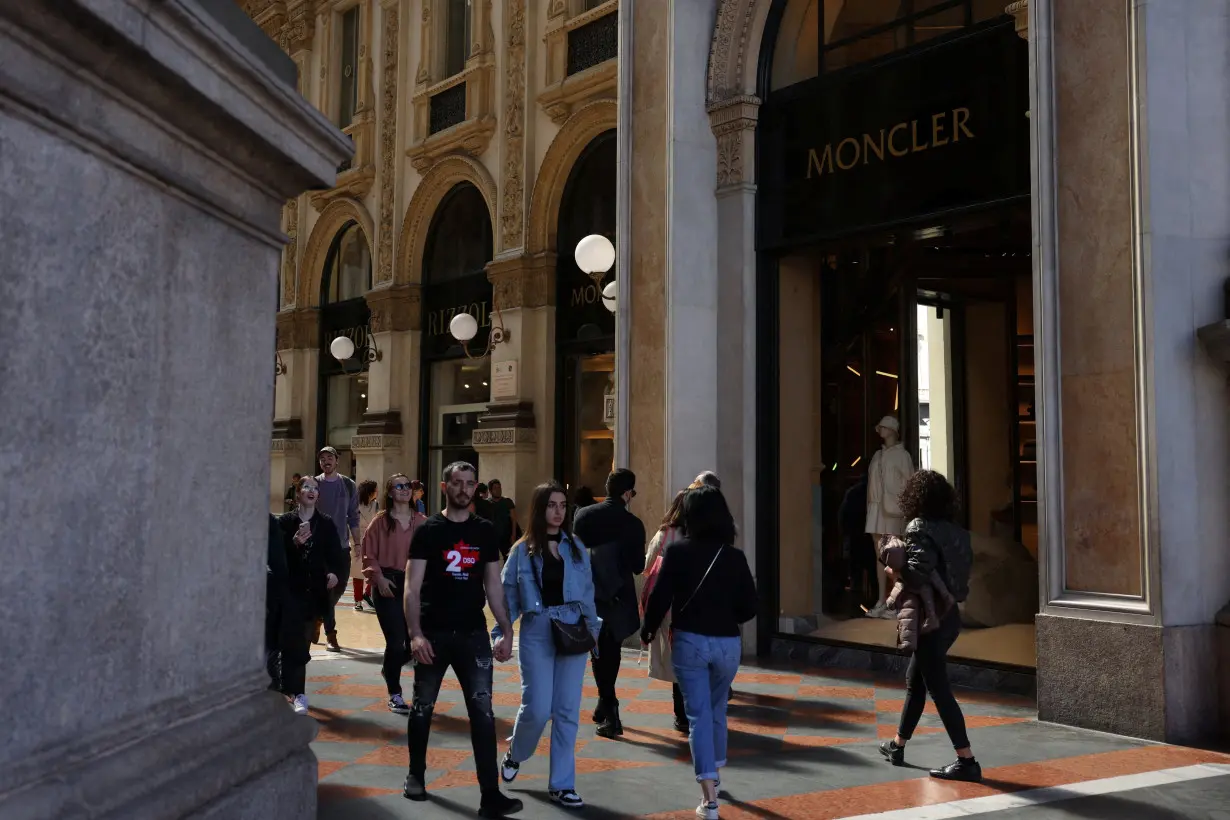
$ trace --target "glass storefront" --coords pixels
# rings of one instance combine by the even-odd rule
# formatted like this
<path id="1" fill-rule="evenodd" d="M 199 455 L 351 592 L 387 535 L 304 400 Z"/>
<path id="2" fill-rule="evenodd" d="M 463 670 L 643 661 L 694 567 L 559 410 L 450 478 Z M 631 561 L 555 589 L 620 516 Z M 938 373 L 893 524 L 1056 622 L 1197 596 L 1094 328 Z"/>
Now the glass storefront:
<path id="1" fill-rule="evenodd" d="M 897 16 L 856 18 L 875 4 L 791 2 L 784 12 L 758 139 L 762 182 L 758 195 L 762 315 L 771 317 L 773 390 L 760 397 L 762 417 L 770 420 L 762 462 L 777 476 L 776 493 L 761 493 L 760 530 L 777 583 L 770 593 L 778 636 L 892 651 L 896 646 L 895 613 L 878 616 L 887 585 L 875 554 L 874 534 L 883 532 L 883 511 L 868 495 L 869 474 L 878 452 L 900 441 L 913 466 L 943 472 L 960 498 L 959 522 L 970 530 L 976 560 L 969 598 L 961 607 L 964 630 L 951 654 L 956 659 L 1019 668 L 1035 667 L 1033 624 L 1038 604 L 1037 468 L 1034 434 L 1026 47 L 998 6 L 965 1 L 903 4 Z M 791 64 L 807 57 L 790 15 L 824 16 L 823 37 L 812 34 L 809 69 Z"/>
<path id="2" fill-rule="evenodd" d="M 490 375 L 490 358 L 478 360 L 456 359 L 436 362 L 431 366 L 430 385 L 428 468 L 427 474 L 431 480 L 424 482 L 429 486 L 435 486 L 446 465 L 459 460 L 478 465 L 478 455 L 473 446 L 473 435 L 479 415 L 487 409 Z"/>

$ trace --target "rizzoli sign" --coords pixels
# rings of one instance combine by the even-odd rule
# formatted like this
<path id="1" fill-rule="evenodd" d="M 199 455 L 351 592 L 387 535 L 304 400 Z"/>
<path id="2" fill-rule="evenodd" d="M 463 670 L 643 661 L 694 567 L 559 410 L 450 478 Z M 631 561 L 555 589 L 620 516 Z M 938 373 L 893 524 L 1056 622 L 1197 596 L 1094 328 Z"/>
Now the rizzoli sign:
<path id="1" fill-rule="evenodd" d="M 873 160 L 883 162 L 888 157 L 905 157 L 913 153 L 957 143 L 962 139 L 974 139 L 975 135 L 969 125 L 971 113 L 969 108 L 961 107 L 936 113 L 922 120 L 920 137 L 920 119 L 914 119 L 908 122 L 900 122 L 889 128 L 881 128 L 876 135 L 865 132 L 858 137 L 848 137 L 835 144 L 829 141 L 819 152 L 814 148 L 808 150 L 806 177 L 810 178 L 839 170 L 850 170 L 861 164 L 868 164 Z"/>
<path id="2" fill-rule="evenodd" d="M 763 249 L 785 249 L 909 222 L 943 223 L 952 212 L 1018 201 L 1028 197 L 1030 177 L 1028 110 L 1028 46 L 1015 32 L 1011 18 L 994 23 L 902 53 L 883 63 L 835 71 L 771 92 L 761 108 L 758 138 L 758 245 Z"/>

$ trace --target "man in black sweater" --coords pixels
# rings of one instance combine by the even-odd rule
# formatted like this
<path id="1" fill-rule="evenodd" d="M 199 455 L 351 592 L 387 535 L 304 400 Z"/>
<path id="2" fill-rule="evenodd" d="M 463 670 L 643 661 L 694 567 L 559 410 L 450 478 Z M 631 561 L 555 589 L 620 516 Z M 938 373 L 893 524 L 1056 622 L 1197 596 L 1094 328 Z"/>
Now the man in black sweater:
<path id="1" fill-rule="evenodd" d="M 627 507 L 636 494 L 634 472 L 620 467 L 609 475 L 606 482 L 607 498 L 602 502 L 577 511 L 573 530 L 578 539 L 591 549 L 597 612 L 603 623 L 592 662 L 592 668 L 599 694 L 599 703 L 594 715 L 598 736 L 612 738 L 623 733 L 615 690 L 620 665 L 622 641 L 639 631 L 640 623 L 634 576 L 643 572 L 646 537 L 644 524 Z"/>

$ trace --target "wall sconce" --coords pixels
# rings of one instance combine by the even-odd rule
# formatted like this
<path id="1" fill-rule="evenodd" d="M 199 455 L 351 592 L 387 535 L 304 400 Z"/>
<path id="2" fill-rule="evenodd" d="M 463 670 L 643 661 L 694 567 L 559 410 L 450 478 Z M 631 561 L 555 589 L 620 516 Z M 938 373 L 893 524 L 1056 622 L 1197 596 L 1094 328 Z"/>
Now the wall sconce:
<path id="1" fill-rule="evenodd" d="M 504 327 L 498 305 L 493 305 L 493 311 L 495 315 L 495 321 L 489 334 L 486 347 L 483 352 L 477 355 L 471 354 L 468 348 L 468 344 L 478 333 L 478 321 L 474 316 L 468 313 L 459 313 L 450 321 L 449 330 L 454 339 L 461 343 L 466 357 L 473 360 L 481 359 L 491 354 L 496 345 L 509 341 L 512 334 Z"/>
<path id="2" fill-rule="evenodd" d="M 609 239 L 599 234 L 591 234 L 580 240 L 576 246 L 574 256 L 576 263 L 581 270 L 593 279 L 595 287 L 601 288 L 601 283 L 607 272 L 611 270 L 615 262 L 615 249 Z M 604 289 L 603 293 L 604 299 L 606 294 Z"/>
<path id="3" fill-rule="evenodd" d="M 617 302 L 617 285 L 616 281 L 612 280 L 602 290 L 601 296 L 604 307 L 613 314 L 616 312 Z"/>
<path id="4" fill-rule="evenodd" d="M 382 353 L 376 346 L 374 340 L 369 333 L 365 337 L 364 344 L 360 347 L 356 348 L 354 341 L 349 337 L 344 335 L 334 338 L 329 347 L 330 353 L 342 366 L 346 372 L 346 362 L 353 358 L 357 358 L 369 364 L 382 360 Z"/>
<path id="5" fill-rule="evenodd" d="M 279 352 L 275 351 L 275 377 L 286 375 L 289 372 L 287 367 L 281 358 Z"/>

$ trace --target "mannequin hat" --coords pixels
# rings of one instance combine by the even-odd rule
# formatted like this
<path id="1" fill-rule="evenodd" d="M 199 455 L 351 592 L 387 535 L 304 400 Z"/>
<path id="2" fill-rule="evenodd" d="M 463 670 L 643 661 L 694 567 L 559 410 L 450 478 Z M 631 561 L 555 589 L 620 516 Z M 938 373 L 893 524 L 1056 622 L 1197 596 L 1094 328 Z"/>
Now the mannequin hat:
<path id="1" fill-rule="evenodd" d="M 875 427 L 891 430 L 896 433 L 899 433 L 900 429 L 898 420 L 894 416 L 886 415 L 879 422 Z"/>

